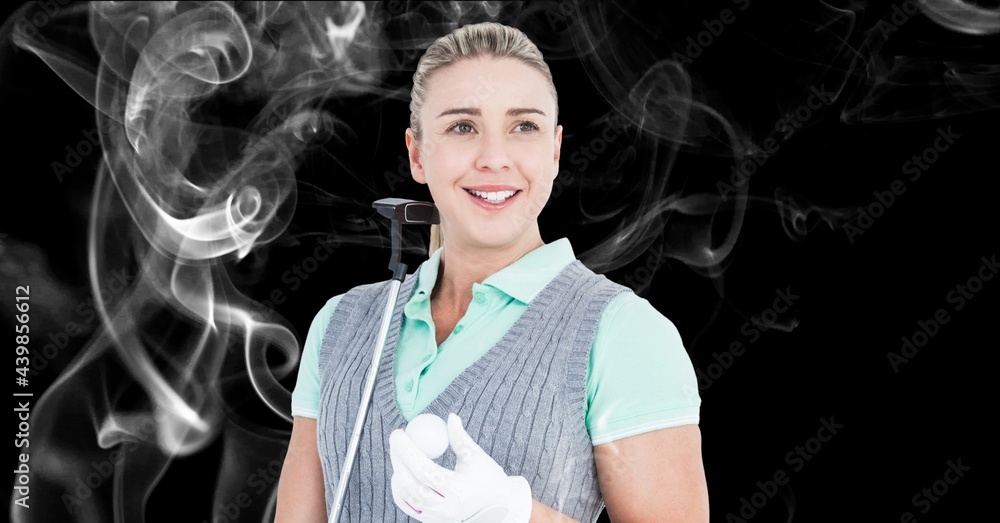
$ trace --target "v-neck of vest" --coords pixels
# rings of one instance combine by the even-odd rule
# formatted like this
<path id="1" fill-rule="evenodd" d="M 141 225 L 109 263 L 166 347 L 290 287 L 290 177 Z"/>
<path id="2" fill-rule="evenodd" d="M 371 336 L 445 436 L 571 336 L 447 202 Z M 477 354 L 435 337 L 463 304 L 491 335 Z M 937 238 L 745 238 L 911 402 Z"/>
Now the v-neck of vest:
<path id="1" fill-rule="evenodd" d="M 484 354 L 461 372 L 447 386 L 422 412 L 432 413 L 446 419 L 449 405 L 454 405 L 467 390 L 472 387 L 489 368 L 515 356 L 514 351 L 500 353 L 496 348 L 502 345 L 513 347 L 526 332 L 526 324 L 536 321 L 558 293 L 552 289 L 556 286 L 567 287 L 573 273 L 584 271 L 585 267 L 578 258 L 566 266 L 539 291 L 522 314 L 505 334 Z M 373 402 L 391 428 L 404 428 L 407 423 L 396 401 L 394 374 L 395 353 L 401 327 L 401 310 L 409 300 L 415 287 L 416 276 L 419 272 L 419 266 L 413 275 L 408 276 L 400 291 L 378 372 Z"/>

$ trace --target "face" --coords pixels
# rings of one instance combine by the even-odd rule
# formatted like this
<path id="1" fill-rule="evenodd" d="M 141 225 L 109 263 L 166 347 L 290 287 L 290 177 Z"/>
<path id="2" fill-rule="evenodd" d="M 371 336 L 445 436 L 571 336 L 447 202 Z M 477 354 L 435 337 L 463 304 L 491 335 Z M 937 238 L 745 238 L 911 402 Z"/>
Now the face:
<path id="1" fill-rule="evenodd" d="M 418 143 L 411 128 L 405 132 L 412 174 L 417 183 L 426 183 L 441 217 L 441 225 L 449 244 L 456 242 L 479 248 L 513 245 L 537 236 L 537 219 L 549 198 L 558 167 L 563 126 L 555 126 L 555 101 L 541 72 L 515 59 L 482 58 L 462 61 L 437 70 L 430 77 L 420 117 L 422 136 Z"/>

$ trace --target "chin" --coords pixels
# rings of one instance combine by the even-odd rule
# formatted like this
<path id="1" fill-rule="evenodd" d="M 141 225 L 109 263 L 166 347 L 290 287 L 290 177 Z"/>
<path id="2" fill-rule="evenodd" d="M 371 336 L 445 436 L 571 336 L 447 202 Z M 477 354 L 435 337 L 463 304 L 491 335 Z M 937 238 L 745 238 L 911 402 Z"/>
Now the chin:
<path id="1" fill-rule="evenodd" d="M 486 232 L 477 231 L 475 235 L 469 238 L 475 245 L 486 247 L 503 247 L 517 242 L 521 234 L 507 234 L 491 229 Z"/>

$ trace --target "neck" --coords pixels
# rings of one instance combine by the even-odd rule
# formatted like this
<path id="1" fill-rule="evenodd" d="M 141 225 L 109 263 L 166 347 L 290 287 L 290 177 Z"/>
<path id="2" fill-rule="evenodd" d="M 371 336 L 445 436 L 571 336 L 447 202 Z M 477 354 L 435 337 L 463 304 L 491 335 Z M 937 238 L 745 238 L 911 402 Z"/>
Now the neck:
<path id="1" fill-rule="evenodd" d="M 454 241 L 444 243 L 440 260 L 437 280 L 431 295 L 432 300 L 448 308 L 462 308 L 472 300 L 472 283 L 480 283 L 493 274 L 513 263 L 529 252 L 545 244 L 537 228 L 512 244 L 485 248 Z"/>

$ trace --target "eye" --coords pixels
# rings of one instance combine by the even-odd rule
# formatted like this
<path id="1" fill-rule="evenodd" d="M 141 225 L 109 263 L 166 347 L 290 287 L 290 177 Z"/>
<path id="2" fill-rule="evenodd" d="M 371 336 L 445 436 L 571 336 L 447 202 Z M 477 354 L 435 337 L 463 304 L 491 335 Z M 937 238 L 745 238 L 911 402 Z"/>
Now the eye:
<path id="1" fill-rule="evenodd" d="M 469 134 L 473 130 L 474 130 L 471 123 L 467 121 L 460 121 L 453 124 L 446 129 L 447 133 L 457 129 L 468 129 L 468 131 L 461 131 L 456 134 Z"/>
<path id="2" fill-rule="evenodd" d="M 530 132 L 539 130 L 539 127 L 533 122 L 525 120 L 517 124 L 516 128 L 520 128 L 524 130 L 521 132 Z"/>

